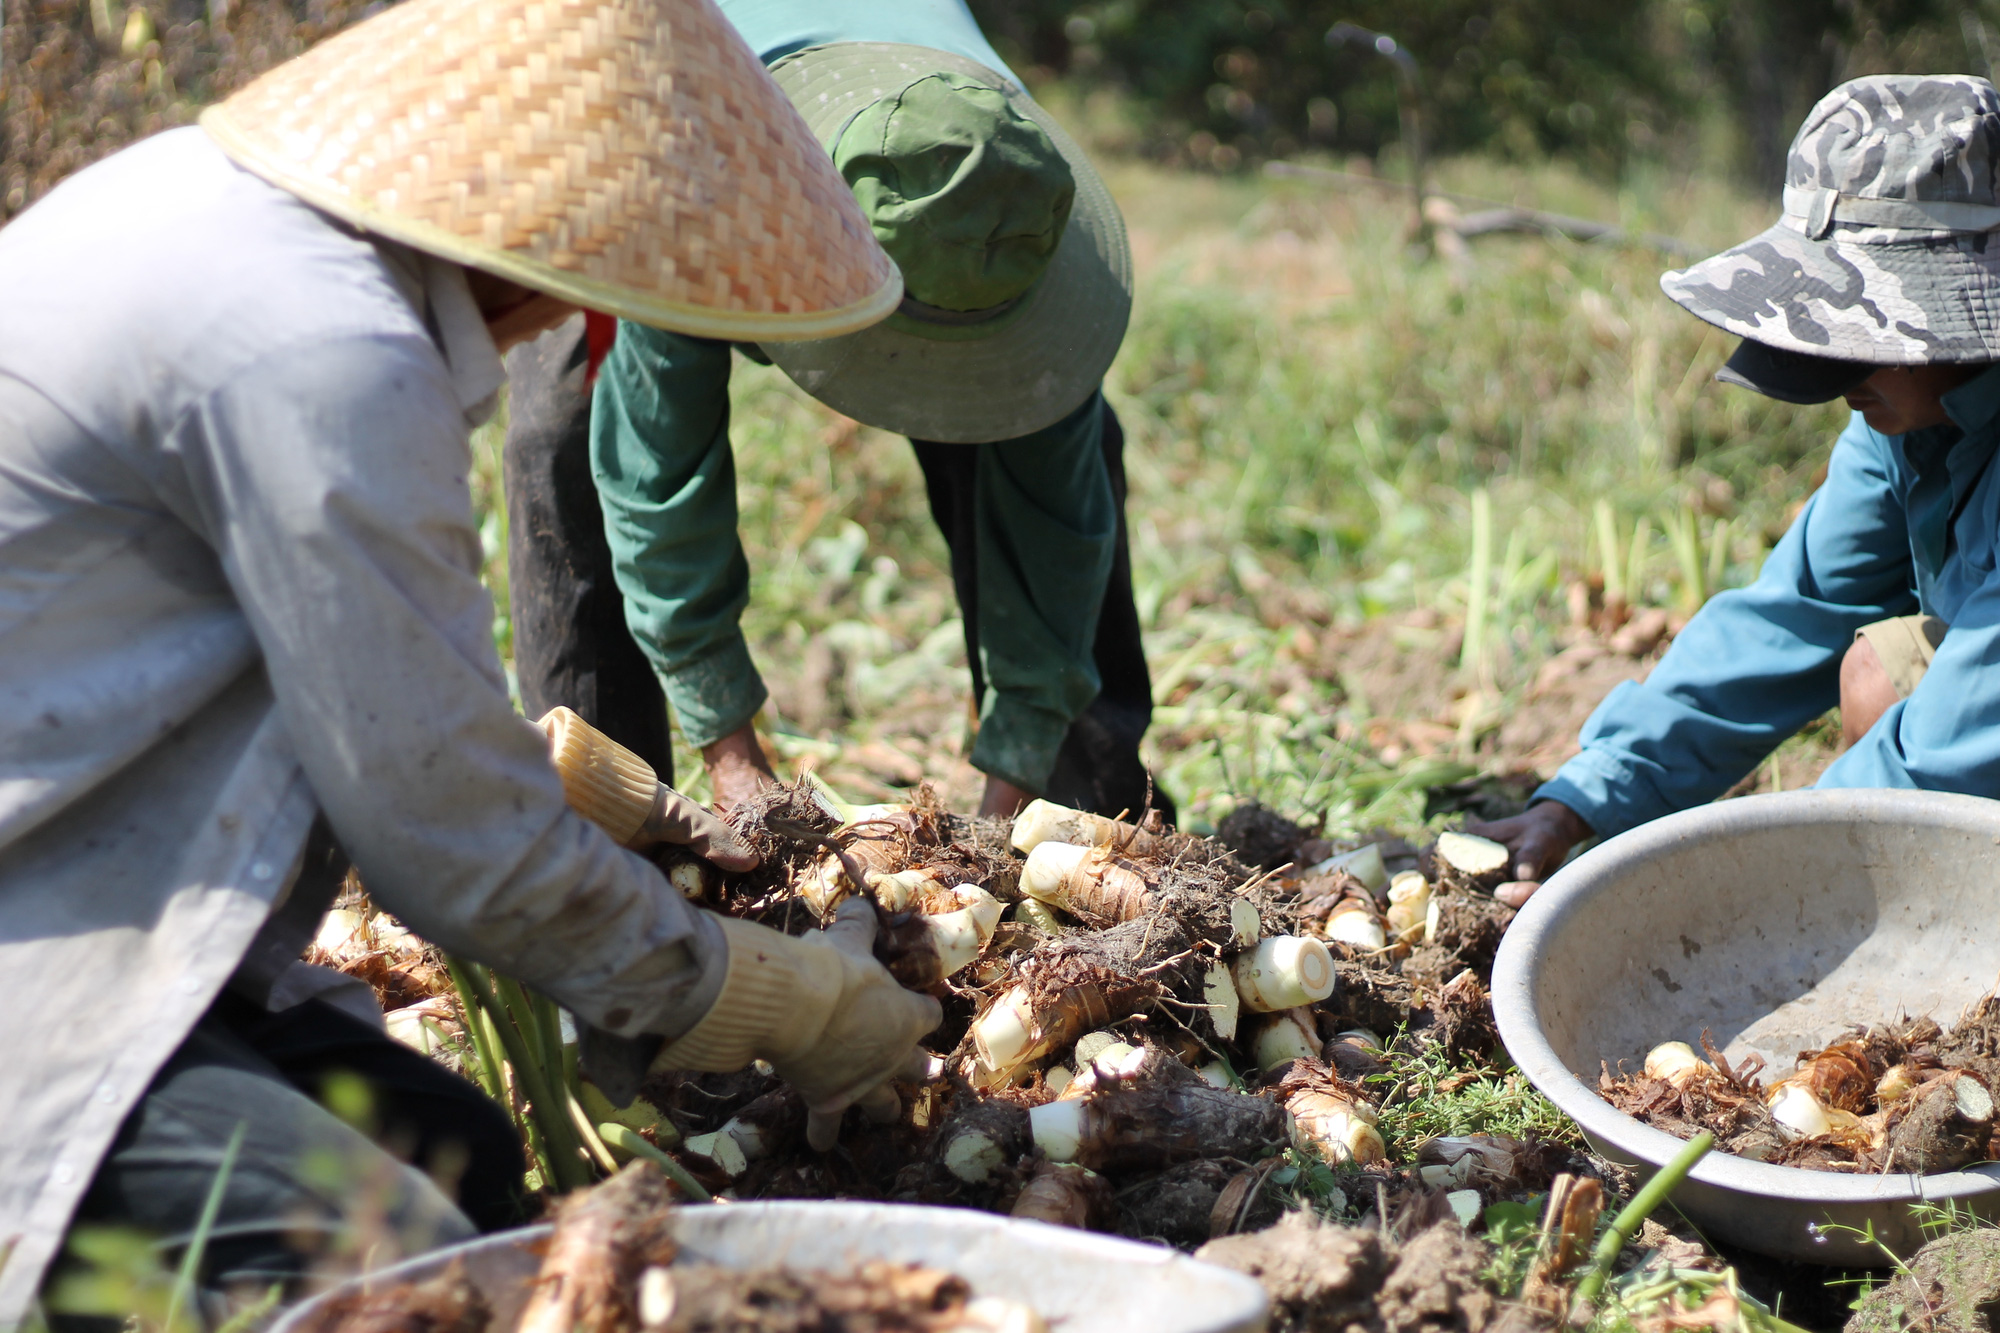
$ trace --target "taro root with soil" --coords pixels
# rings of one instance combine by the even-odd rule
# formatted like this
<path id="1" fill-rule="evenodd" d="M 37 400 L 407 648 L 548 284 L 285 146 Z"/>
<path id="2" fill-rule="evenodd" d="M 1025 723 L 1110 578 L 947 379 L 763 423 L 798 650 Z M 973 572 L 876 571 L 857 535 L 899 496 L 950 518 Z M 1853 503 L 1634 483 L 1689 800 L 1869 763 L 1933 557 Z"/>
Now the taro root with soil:
<path id="1" fill-rule="evenodd" d="M 1992 1053 L 2000 1026 L 2000 1002 L 1991 996 L 1970 1008 L 1948 1032 L 1927 1017 L 1852 1031 L 1827 1048 L 1799 1053 L 1794 1071 L 1765 1083 L 1760 1059 L 1754 1057 L 1733 1068 L 1704 1032 L 1701 1055 L 1684 1042 L 1667 1042 L 1651 1050 L 1640 1072 L 1603 1070 L 1599 1091 L 1614 1107 L 1678 1137 L 1688 1138 L 1705 1129 L 1715 1133 L 1718 1149 L 1759 1161 L 1831 1172 L 1937 1174 L 1991 1159 L 1995 1147 L 1993 1078 L 2000 1068 Z"/>
<path id="2" fill-rule="evenodd" d="M 939 998 L 945 1020 L 923 1043 L 937 1055 L 928 1079 L 898 1085 L 903 1110 L 892 1124 L 848 1116 L 836 1152 L 816 1153 L 804 1141 L 801 1101 L 769 1071 L 654 1075 L 640 1090 L 645 1115 L 607 1106 L 587 1082 L 583 1098 L 615 1153 L 665 1150 L 702 1189 L 740 1199 L 844 1197 L 966 1206 L 1183 1245 L 1259 1227 L 1304 1197 L 1284 1186 L 1306 1170 L 1337 1171 L 1355 1211 L 1440 1194 L 1411 1167 L 1421 1143 L 1386 1142 L 1378 1112 L 1397 1055 L 1432 1051 L 1475 1071 L 1495 1050 L 1482 974 L 1509 913 L 1459 861 L 1486 850 L 1465 837 L 1431 858 L 1437 879 L 1409 868 L 1410 848 L 1387 843 L 1341 852 L 1315 840 L 1300 845 L 1322 857 L 1309 868 L 1252 869 L 1220 842 L 1034 802 L 1012 821 L 954 815 L 923 787 L 906 804 L 846 808 L 804 783 L 771 788 L 732 812 L 731 823 L 764 857 L 756 871 L 674 877 L 703 907 L 799 934 L 817 930 L 846 897 L 871 901 L 878 917 L 877 956 L 903 984 Z M 1526 1170 L 1517 1181 L 1486 1173 L 1470 1184 L 1489 1200 L 1529 1197 Z"/>

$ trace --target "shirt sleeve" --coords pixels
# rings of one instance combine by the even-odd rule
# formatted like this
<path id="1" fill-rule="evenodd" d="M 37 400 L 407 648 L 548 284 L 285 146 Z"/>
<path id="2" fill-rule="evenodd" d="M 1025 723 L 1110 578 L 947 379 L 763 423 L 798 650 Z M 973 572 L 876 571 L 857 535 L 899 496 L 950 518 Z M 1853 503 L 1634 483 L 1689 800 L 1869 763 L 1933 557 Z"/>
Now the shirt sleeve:
<path id="1" fill-rule="evenodd" d="M 980 770 L 1033 792 L 1044 789 L 1069 724 L 1089 706 L 1101 687 L 1093 656 L 1096 628 L 1114 557 L 1117 515 L 1110 479 L 1102 457 L 1102 401 L 1095 393 L 1077 411 L 1051 427 L 1016 440 L 978 446 L 975 521 L 977 549 L 977 643 L 986 685 L 971 763 Z"/>
<path id="2" fill-rule="evenodd" d="M 727 957 L 718 925 L 685 903 L 653 866 L 568 810 L 542 734 L 513 711 L 491 637 L 493 601 L 478 579 L 480 546 L 471 519 L 466 428 L 441 359 L 422 338 L 357 337 L 274 351 L 201 401 L 174 429 L 203 521 L 258 641 L 283 723 L 314 793 L 373 896 L 426 938 L 533 984 L 607 1031 L 675 1036 L 696 1022 L 717 994 Z"/>
<path id="3" fill-rule="evenodd" d="M 599 371 L 591 422 L 591 462 L 628 625 L 659 677 L 685 740 L 703 747 L 748 723 L 768 696 L 739 625 L 749 594 L 748 564 L 740 541 L 733 456 L 728 438 L 730 345 L 621 322 L 616 344 Z"/>
<path id="4" fill-rule="evenodd" d="M 1569 805 L 1601 836 L 1607 837 L 1668 813 L 1707 802 L 1722 794 L 1799 727 L 1838 703 L 1840 662 L 1862 625 L 1917 610 L 1906 520 L 1891 443 L 1855 415 L 1830 454 L 1827 481 L 1804 508 L 1750 587 L 1719 594 L 1692 618 L 1646 681 L 1620 684 L 1594 712 L 1581 732 L 1582 751 L 1534 795 Z"/>
<path id="5" fill-rule="evenodd" d="M 1899 787 L 2000 796 L 2000 665 L 2000 574 L 1994 574 L 1963 603 L 1929 666 L 1909 697 L 1892 705 L 1859 741 L 1836 759 L 1820 777 L 1818 787 Z"/>

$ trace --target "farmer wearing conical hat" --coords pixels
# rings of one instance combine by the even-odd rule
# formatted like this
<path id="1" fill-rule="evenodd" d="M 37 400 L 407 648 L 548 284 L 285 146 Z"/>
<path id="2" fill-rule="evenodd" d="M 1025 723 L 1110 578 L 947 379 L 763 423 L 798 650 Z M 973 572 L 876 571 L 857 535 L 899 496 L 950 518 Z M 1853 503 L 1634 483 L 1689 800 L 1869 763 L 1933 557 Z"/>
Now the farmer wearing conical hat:
<path id="1" fill-rule="evenodd" d="M 1822 787 L 1908 787 L 2000 797 L 2000 467 L 2000 155 L 2000 97 L 1986 80 L 1967 76 L 1870 76 L 1841 85 L 1813 109 L 1790 150 L 1781 221 L 1757 238 L 1661 280 L 1666 293 L 1693 314 L 1743 339 L 1717 378 L 1790 403 L 1813 404 L 1844 397 L 1854 414 L 1830 455 L 1826 479 L 1748 588 L 1719 594 L 1695 615 L 1645 682 L 1620 684 L 1584 726 L 1581 752 L 1540 789 L 1527 813 L 1484 829 L 1513 848 L 1521 884 L 1505 892 L 1520 899 L 1576 845 L 1718 797 L 1803 724 L 1839 704 L 1846 748 L 1818 780 Z"/>
<path id="2" fill-rule="evenodd" d="M 987 775 L 984 809 L 1009 813 L 1032 794 L 1114 815 L 1153 806 L 1172 817 L 1137 755 L 1152 709 L 1123 523 L 1123 432 L 1098 387 L 1121 342 L 1130 307 L 1130 260 L 1121 216 L 1089 160 L 998 59 L 960 0 L 827 5 L 819 0 L 722 0 L 721 6 L 804 116 L 906 277 L 905 300 L 887 320 L 855 335 L 796 343 L 736 343 L 743 356 L 777 364 L 809 394 L 861 423 L 910 436 L 951 558 L 979 719 L 969 761 Z M 729 430 L 730 343 L 625 324 L 595 384 L 594 408 L 585 382 L 588 341 L 579 323 L 517 352 L 506 459 L 515 658 L 528 710 L 568 704 L 665 770 L 669 707 L 686 740 L 701 751 L 719 803 L 732 805 L 772 777 L 751 722 L 768 696 L 738 623 L 749 597 Z"/>
<path id="3" fill-rule="evenodd" d="M 771 340 L 851 332 L 894 307 L 901 284 L 838 175 L 765 71 L 705 0 L 409 0 L 264 77 L 188 128 L 156 136 L 78 174 L 0 232 L 0 1008 L 0 1329 L 23 1320 L 71 1223 L 136 1226 L 185 1246 L 210 1189 L 223 1182 L 200 1277 L 206 1289 L 288 1282 L 320 1259 L 368 1264 L 515 1220 L 523 1163 L 507 1118 L 463 1081 L 388 1041 L 372 1002 L 350 1017 L 337 976 L 297 963 L 350 859 L 376 900 L 438 946 L 526 981 L 662 1067 L 727 1070 L 766 1058 L 804 1094 L 821 1145 L 848 1104 L 880 1105 L 939 1007 L 899 987 L 868 954 L 873 916 L 858 913 L 810 941 L 693 911 L 654 865 L 569 809 L 564 792 L 627 840 L 676 840 L 740 870 L 756 859 L 727 828 L 632 765 L 585 762 L 559 778 L 545 734 L 515 714 L 495 651 L 467 485 L 467 432 L 493 409 L 504 349 L 587 308 L 704 336 Z M 333 1073 L 358 1075 L 389 1153 L 313 1100 Z"/>

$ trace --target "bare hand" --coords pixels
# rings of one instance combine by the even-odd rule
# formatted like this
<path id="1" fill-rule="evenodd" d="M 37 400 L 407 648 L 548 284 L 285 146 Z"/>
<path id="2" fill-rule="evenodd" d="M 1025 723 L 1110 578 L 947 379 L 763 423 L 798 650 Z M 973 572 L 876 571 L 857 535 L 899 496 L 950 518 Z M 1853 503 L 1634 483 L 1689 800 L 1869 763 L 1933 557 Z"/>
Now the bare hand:
<path id="1" fill-rule="evenodd" d="M 778 780 L 750 724 L 746 725 L 702 748 L 702 757 L 711 785 L 711 805 L 719 813 L 725 815 L 736 806 Z"/>
<path id="2" fill-rule="evenodd" d="M 1560 866 L 1573 847 L 1593 835 L 1589 826 L 1569 807 L 1552 799 L 1535 803 L 1521 815 L 1493 822 L 1467 824 L 1466 832 L 1503 843 L 1514 857 L 1514 880 L 1495 889 L 1495 898 L 1518 909 L 1539 888 L 1542 880 Z"/>
<path id="3" fill-rule="evenodd" d="M 986 781 L 983 797 L 977 813 L 982 816 L 995 815 L 1011 818 L 1035 798 L 1034 794 L 1003 779 L 989 775 Z"/>

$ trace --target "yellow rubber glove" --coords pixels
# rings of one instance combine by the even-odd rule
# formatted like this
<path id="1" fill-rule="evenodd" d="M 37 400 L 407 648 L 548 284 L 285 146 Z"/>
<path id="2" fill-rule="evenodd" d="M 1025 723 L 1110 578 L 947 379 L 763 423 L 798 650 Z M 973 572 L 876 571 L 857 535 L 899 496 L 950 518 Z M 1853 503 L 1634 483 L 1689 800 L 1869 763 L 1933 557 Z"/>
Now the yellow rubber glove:
<path id="1" fill-rule="evenodd" d="M 743 872 L 756 868 L 760 859 L 754 848 L 723 820 L 658 780 L 655 771 L 637 755 L 594 728 L 568 707 L 557 707 L 537 722 L 549 738 L 552 757 L 570 807 L 602 828 L 623 846 L 637 850 L 666 843 L 684 846 L 726 871 Z"/>
<path id="2" fill-rule="evenodd" d="M 729 947 L 726 977 L 714 1006 L 694 1028 L 658 1053 L 652 1068 L 721 1072 L 739 1069 L 756 1059 L 764 1059 L 802 1095 L 808 1109 L 808 1141 L 820 1152 L 833 1147 L 842 1113 L 856 1103 L 877 1120 L 893 1119 L 900 1107 L 890 1079 L 919 1077 L 929 1059 L 916 1044 L 942 1020 L 941 1005 L 932 997 L 903 989 L 871 953 L 876 926 L 875 908 L 865 900 L 849 899 L 826 930 L 800 939 L 737 918 L 718 918 Z"/>

